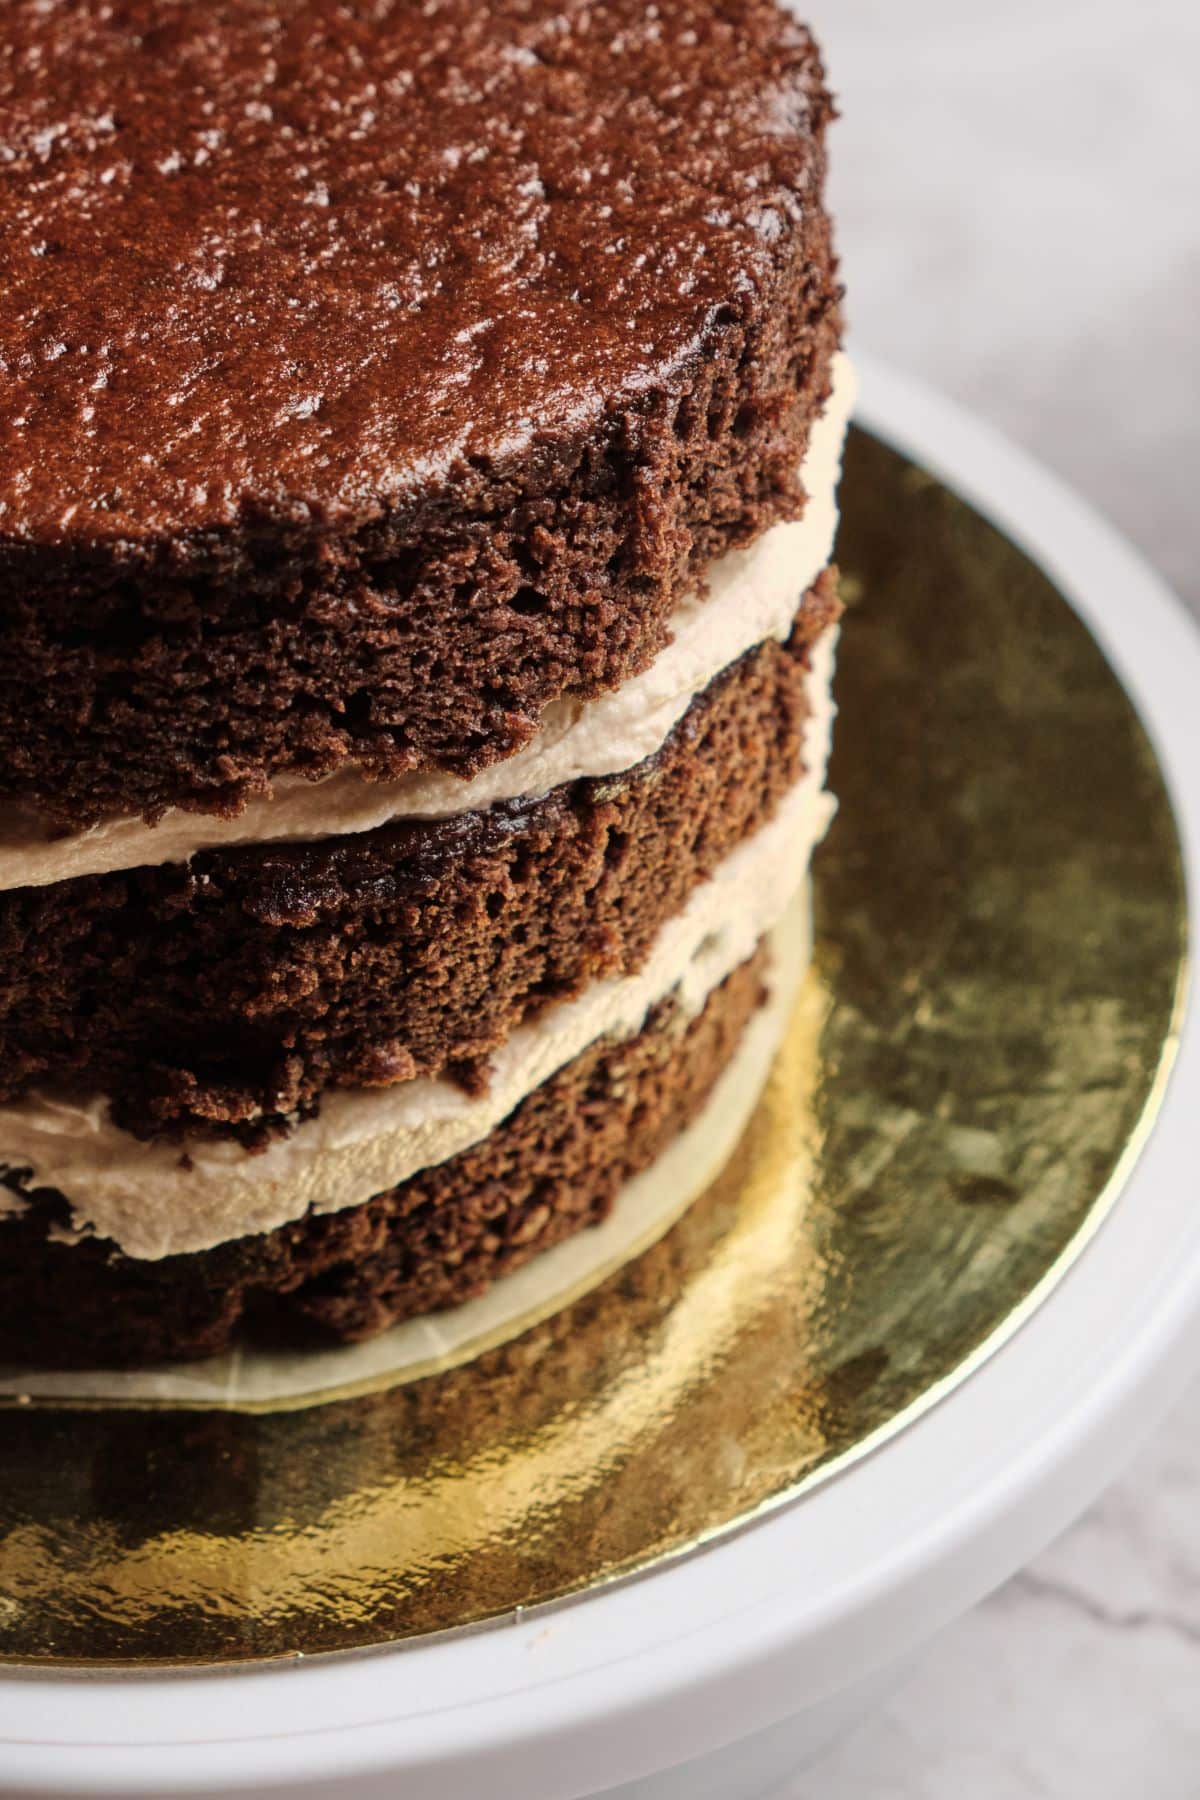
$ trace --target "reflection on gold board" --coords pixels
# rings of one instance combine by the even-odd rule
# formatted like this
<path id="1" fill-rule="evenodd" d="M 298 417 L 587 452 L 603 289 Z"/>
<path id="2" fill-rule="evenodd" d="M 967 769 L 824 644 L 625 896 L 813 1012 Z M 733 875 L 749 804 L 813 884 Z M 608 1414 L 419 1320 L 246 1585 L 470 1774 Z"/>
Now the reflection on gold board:
<path id="1" fill-rule="evenodd" d="M 1044 575 L 967 506 L 888 448 L 857 432 L 849 447 L 839 554 L 848 606 L 837 679 L 840 713 L 831 778 L 842 807 L 815 869 L 817 955 L 767 1091 L 727 1171 L 659 1243 L 563 1310 L 464 1365 L 417 1380 L 280 1411 L 11 1404 L 0 1415 L 0 1657 L 17 1662 L 205 1663 L 344 1649 L 472 1625 L 645 1569 L 791 1501 L 931 1405 L 1009 1334 L 1081 1249 L 1116 1192 L 1152 1116 L 1169 1061 L 1183 980 L 1185 913 L 1177 838 L 1160 778 L 1141 727 L 1095 645 Z"/>

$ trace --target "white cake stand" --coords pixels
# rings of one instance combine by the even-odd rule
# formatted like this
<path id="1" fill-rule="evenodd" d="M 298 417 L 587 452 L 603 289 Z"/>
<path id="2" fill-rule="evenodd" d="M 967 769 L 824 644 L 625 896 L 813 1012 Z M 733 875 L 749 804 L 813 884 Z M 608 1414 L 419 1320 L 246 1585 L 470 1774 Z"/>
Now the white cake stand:
<path id="1" fill-rule="evenodd" d="M 0 1679 L 0 1794 L 141 1796 L 281 1794 L 344 1799 L 475 1800 L 484 1794 L 550 1800 L 605 1793 L 631 1800 L 743 1800 L 766 1791 L 884 1689 L 934 1633 L 1016 1570 L 1095 1497 L 1165 1412 L 1200 1358 L 1200 1024 L 1192 1009 L 1159 1123 L 1121 1199 L 1089 1247 L 1015 1337 L 948 1398 L 866 1460 L 753 1528 L 650 1576 L 499 1628 L 401 1648 L 235 1672 L 131 1676 L 5 1673 Z M 917 385 L 863 358 L 861 421 L 953 487 L 1037 559 L 1091 627 L 1137 703 L 1159 754 L 1181 825 L 1190 891 L 1200 892 L 1200 633 L 1150 570 L 1062 485 L 980 425 Z"/>

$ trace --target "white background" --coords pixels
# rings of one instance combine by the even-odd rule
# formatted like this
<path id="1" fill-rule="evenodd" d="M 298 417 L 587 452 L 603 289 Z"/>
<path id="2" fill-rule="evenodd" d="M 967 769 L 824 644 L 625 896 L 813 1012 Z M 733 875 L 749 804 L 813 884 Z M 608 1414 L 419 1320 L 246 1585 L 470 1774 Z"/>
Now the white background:
<path id="1" fill-rule="evenodd" d="M 852 333 L 859 342 L 964 401 L 1078 486 L 1200 608 L 1200 0 L 807 0 L 843 112 L 833 143 L 834 185 Z M 786 1800 L 1193 1800 L 1200 1795 L 1200 1385 L 1123 1480 L 1067 1537 L 942 1639 L 890 1705 L 791 1785 Z"/>

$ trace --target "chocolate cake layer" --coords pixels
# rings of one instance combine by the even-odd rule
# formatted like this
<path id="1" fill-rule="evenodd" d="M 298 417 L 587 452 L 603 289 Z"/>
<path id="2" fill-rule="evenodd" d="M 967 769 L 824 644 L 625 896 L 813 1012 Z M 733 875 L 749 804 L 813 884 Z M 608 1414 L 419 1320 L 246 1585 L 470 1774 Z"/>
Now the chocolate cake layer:
<path id="1" fill-rule="evenodd" d="M 6 417 L 0 431 L 0 789 L 75 827 L 116 810 L 154 814 L 171 803 L 227 811 L 280 770 L 327 771 L 348 759 L 384 776 L 428 765 L 469 772 L 521 745 L 552 697 L 616 685 L 662 646 L 671 607 L 716 555 L 802 508 L 796 473 L 837 339 L 838 282 L 821 195 L 829 101 L 811 37 L 772 0 L 611 0 L 601 17 L 579 0 L 550 9 L 512 0 L 348 9 L 334 0 L 220 0 L 192 9 L 161 0 L 61 7 L 9 0 L 0 19 L 4 178 L 0 188 Z"/>
<path id="2" fill-rule="evenodd" d="M 314 1102 L 328 1085 L 379 1085 L 446 1072 L 472 1086 L 486 1080 L 486 1058 L 520 1022 L 596 979 L 636 969 L 660 929 L 736 844 L 756 832 L 801 773 L 809 648 L 838 612 L 835 579 L 828 570 L 803 602 L 792 637 L 751 651 L 699 696 L 658 754 L 621 776 L 570 783 L 543 797 L 431 823 L 405 822 L 348 838 L 204 852 L 187 864 L 137 870 L 0 894 L 0 1100 L 45 1082 L 110 1096 L 116 1121 L 135 1132 L 233 1128 L 251 1139 Z"/>
<path id="3" fill-rule="evenodd" d="M 702 1108 L 764 992 L 762 951 L 714 989 L 701 1013 L 685 1023 L 668 998 L 653 1011 L 639 1035 L 623 1042 L 599 1041 L 540 1087 L 482 1142 L 355 1209 L 316 1217 L 202 1253 L 146 1262 L 125 1257 L 104 1241 L 56 1242 L 53 1233 L 68 1220 L 64 1202 L 40 1193 L 27 1211 L 0 1222 L 0 1360 L 28 1365 L 82 1368 L 201 1358 L 228 1350 L 244 1329 L 262 1341 L 350 1341 L 374 1334 L 397 1321 L 478 1296 L 495 1279 L 608 1213 L 622 1184 L 650 1163 Z"/>

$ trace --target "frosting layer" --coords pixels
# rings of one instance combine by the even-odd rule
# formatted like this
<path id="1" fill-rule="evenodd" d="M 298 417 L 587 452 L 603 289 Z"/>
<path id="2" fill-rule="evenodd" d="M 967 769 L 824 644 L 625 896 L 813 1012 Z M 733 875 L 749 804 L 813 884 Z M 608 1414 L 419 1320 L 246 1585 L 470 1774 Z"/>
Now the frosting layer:
<path id="1" fill-rule="evenodd" d="M 205 1249 L 237 1237 L 267 1231 L 312 1211 L 324 1213 L 353 1205 L 480 1140 L 529 1093 L 599 1037 L 633 1035 L 655 1003 L 671 992 L 687 1017 L 777 922 L 805 877 L 813 845 L 823 836 L 835 804 L 822 788 L 833 710 L 829 690 L 833 645 L 827 637 L 813 673 L 808 772 L 767 827 L 736 849 L 661 932 L 643 966 L 631 976 L 600 982 L 513 1033 L 496 1056 L 487 1093 L 470 1096 L 447 1081 L 420 1079 L 385 1089 L 335 1090 L 324 1097 L 319 1113 L 255 1156 L 228 1139 L 194 1142 L 184 1156 L 178 1144 L 135 1140 L 112 1125 L 103 1097 L 81 1104 L 35 1093 L 0 1110 L 0 1157 L 9 1168 L 33 1169 L 32 1186 L 56 1188 L 71 1204 L 75 1227 L 112 1240 L 129 1256 L 152 1258 Z"/>
<path id="2" fill-rule="evenodd" d="M 0 811 L 0 889 L 48 884 L 84 875 L 184 860 L 204 848 L 285 839 L 309 840 L 368 831 L 395 819 L 445 817 L 520 796 L 536 796 L 572 779 L 623 772 L 659 749 L 698 692 L 754 644 L 789 633 L 800 598 L 830 558 L 837 524 L 836 489 L 855 383 L 849 360 L 841 353 L 835 360 L 833 393 L 811 436 L 801 475 L 808 499 L 802 520 L 774 526 L 748 548 L 726 554 L 709 570 L 708 593 L 689 597 L 672 616 L 672 640 L 644 673 L 591 701 L 560 700 L 548 707 L 536 738 L 509 759 L 490 765 L 469 781 L 443 772 L 413 774 L 394 781 L 370 781 L 349 767 L 315 783 L 293 775 L 276 779 L 273 796 L 252 799 L 241 813 L 228 819 L 173 809 L 153 828 L 138 817 L 113 818 L 71 836 L 49 836 L 44 822 L 11 805 Z"/>

